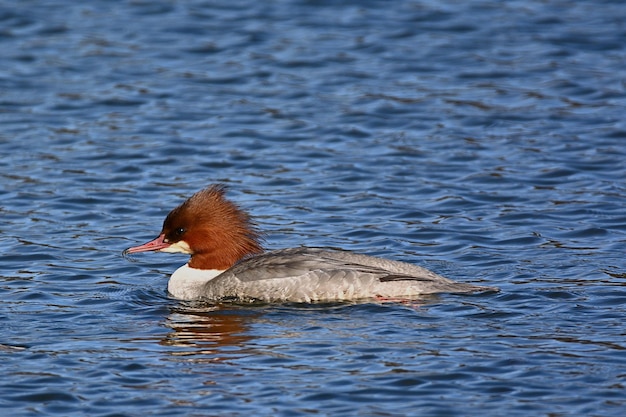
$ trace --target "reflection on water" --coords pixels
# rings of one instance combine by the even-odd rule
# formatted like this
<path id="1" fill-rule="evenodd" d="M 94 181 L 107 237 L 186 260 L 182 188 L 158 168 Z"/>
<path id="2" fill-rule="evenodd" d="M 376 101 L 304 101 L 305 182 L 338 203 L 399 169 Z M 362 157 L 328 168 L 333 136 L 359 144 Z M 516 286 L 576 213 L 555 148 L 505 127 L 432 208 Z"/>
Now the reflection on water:
<path id="1" fill-rule="evenodd" d="M 216 362 L 243 356 L 248 354 L 263 355 L 274 355 L 263 346 L 265 338 L 269 335 L 264 331 L 259 331 L 259 327 L 270 326 L 278 332 L 273 336 L 287 341 L 291 340 L 295 343 L 302 343 L 301 338 L 308 339 L 303 333 L 312 328 L 324 328 L 331 333 L 338 331 L 335 327 L 337 316 L 342 317 L 355 309 L 368 311 L 372 314 L 386 313 L 388 308 L 393 309 L 400 307 L 419 312 L 422 308 L 441 300 L 437 295 L 429 295 L 419 299 L 406 300 L 398 299 L 380 300 L 363 303 L 356 302 L 308 303 L 285 303 L 281 305 L 253 304 L 249 305 L 225 304 L 210 305 L 201 303 L 173 306 L 166 320 L 166 326 L 172 330 L 159 344 L 173 348 L 169 353 L 174 356 L 206 356 L 199 361 L 206 362 Z M 358 319 L 352 317 L 352 323 L 357 326 L 372 322 L 372 318 Z M 381 323 L 382 328 L 387 323 Z"/>
<path id="2" fill-rule="evenodd" d="M 258 318 L 262 314 L 252 309 L 243 310 L 229 306 L 225 307 L 221 304 L 212 306 L 179 306 L 172 308 L 172 312 L 167 318 L 166 325 L 172 330 L 160 344 L 182 348 L 171 352 L 174 356 L 211 355 L 217 355 L 228 348 L 244 346 L 252 337 L 249 333 L 250 322 Z M 210 359 L 214 362 L 223 359 L 218 356 Z"/>

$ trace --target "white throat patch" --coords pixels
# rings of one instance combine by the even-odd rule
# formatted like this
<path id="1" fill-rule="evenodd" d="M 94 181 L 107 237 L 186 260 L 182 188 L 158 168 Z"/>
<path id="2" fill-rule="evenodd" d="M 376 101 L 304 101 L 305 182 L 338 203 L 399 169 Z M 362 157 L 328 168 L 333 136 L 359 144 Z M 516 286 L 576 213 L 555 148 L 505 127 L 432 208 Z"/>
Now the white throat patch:
<path id="1" fill-rule="evenodd" d="M 159 250 L 161 252 L 173 253 L 177 253 L 192 254 L 190 246 L 185 241 L 181 240 L 181 241 L 175 243 L 171 245 L 170 246 Z"/>

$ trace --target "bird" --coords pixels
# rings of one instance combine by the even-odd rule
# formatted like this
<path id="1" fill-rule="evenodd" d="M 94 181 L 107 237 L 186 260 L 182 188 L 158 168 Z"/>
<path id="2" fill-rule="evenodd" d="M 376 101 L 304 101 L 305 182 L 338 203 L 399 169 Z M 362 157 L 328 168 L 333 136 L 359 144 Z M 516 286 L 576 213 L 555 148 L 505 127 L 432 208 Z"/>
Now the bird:
<path id="1" fill-rule="evenodd" d="M 410 263 L 366 255 L 336 248 L 300 247 L 265 251 L 262 245 L 263 234 L 247 212 L 226 197 L 226 187 L 222 184 L 213 184 L 197 192 L 168 213 L 158 237 L 146 243 L 125 249 L 124 255 L 152 251 L 189 254 L 191 259 L 172 274 L 168 283 L 168 292 L 177 299 L 190 301 L 233 302 L 293 302 L 298 303 L 382 300 L 409 300 L 436 293 L 472 293 L 498 291 L 496 287 L 482 286 L 457 282 L 437 274 L 427 269 Z"/>

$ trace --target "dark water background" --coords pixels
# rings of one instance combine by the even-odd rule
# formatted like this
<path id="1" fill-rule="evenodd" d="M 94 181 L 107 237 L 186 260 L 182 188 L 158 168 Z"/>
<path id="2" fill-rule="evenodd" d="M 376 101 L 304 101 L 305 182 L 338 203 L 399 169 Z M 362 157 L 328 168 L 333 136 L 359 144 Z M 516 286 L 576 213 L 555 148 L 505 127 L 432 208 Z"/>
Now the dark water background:
<path id="1" fill-rule="evenodd" d="M 5 1 L 0 1 L 0 406 L 3 415 L 174 416 L 337 416 L 470 415 L 493 416 L 623 416 L 626 411 L 626 250 L 626 4 L 621 1 L 295 1 Z M 122 259 L 121 250 L 155 236 L 167 211 L 193 192 L 218 180 L 230 185 L 230 196 L 252 212 L 267 232 L 267 247 L 333 246 L 420 264 L 459 281 L 499 286 L 502 293 L 473 296 L 440 295 L 406 304 L 371 304 L 219 306 L 177 302 L 166 294 L 167 277 L 186 257 L 158 253 Z"/>

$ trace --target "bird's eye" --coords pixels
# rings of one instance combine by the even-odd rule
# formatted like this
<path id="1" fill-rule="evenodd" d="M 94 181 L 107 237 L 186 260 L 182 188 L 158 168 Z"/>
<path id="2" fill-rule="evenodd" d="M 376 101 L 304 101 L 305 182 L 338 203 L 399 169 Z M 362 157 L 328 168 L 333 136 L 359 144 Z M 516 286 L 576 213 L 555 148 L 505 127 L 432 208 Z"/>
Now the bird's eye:
<path id="1" fill-rule="evenodd" d="M 175 234 L 178 236 L 182 236 L 186 231 L 186 229 L 182 227 L 181 227 L 177 229 L 176 228 Z"/>

